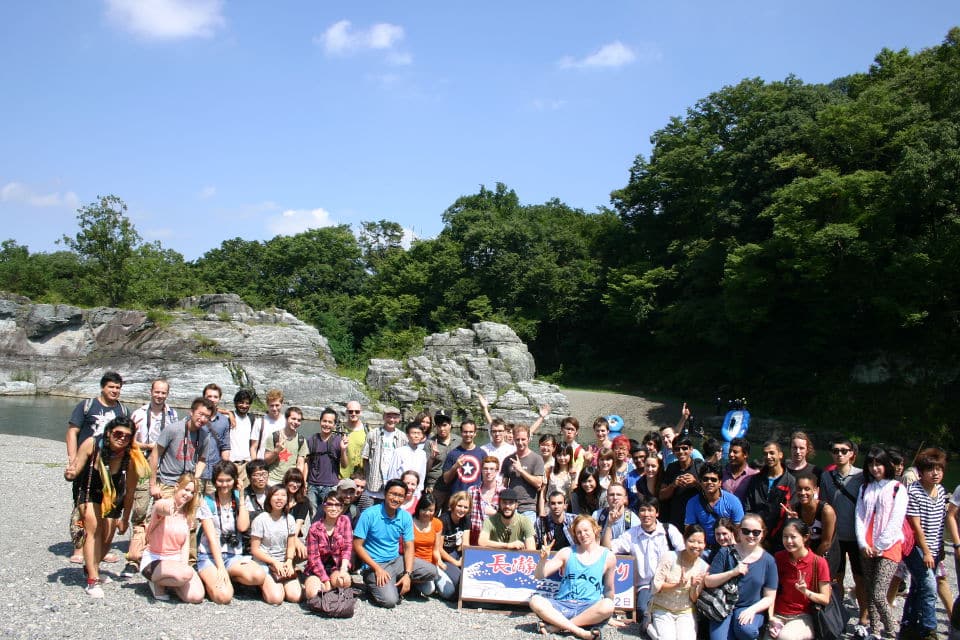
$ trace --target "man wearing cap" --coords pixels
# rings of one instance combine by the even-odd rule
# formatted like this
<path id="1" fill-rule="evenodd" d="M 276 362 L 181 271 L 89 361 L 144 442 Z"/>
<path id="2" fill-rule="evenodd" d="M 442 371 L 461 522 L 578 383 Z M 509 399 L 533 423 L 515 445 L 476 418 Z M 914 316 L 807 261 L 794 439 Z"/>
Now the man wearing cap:
<path id="1" fill-rule="evenodd" d="M 383 501 L 383 488 L 387 480 L 390 480 L 389 472 L 393 464 L 396 451 L 407 444 L 408 440 L 405 434 L 396 428 L 401 419 L 400 410 L 393 406 L 387 406 L 383 412 L 383 426 L 373 430 L 367 435 L 361 454 L 363 460 L 365 477 L 367 482 L 366 493 L 376 504 Z"/>
<path id="2" fill-rule="evenodd" d="M 498 511 L 484 521 L 478 541 L 479 546 L 496 549 L 535 550 L 535 540 L 534 527 L 529 519 L 517 513 L 519 500 L 519 495 L 514 489 L 508 488 L 500 493 Z"/>
<path id="3" fill-rule="evenodd" d="M 460 437 L 452 433 L 452 419 L 450 415 L 441 408 L 434 416 L 434 433 L 428 440 L 428 446 L 437 452 L 428 470 L 425 485 L 425 493 L 433 493 L 438 505 L 445 506 L 450 493 L 447 485 L 443 479 L 443 465 L 450 451 L 459 445 L 461 441 Z"/>

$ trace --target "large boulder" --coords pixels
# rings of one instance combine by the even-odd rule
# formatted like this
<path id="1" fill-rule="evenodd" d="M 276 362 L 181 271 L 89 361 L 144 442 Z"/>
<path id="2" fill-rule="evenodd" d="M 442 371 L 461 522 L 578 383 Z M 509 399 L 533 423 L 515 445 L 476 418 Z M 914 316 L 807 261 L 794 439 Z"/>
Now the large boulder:
<path id="1" fill-rule="evenodd" d="M 477 394 L 482 394 L 490 401 L 491 413 L 508 421 L 529 423 L 535 420 L 540 406 L 548 403 L 552 408 L 547 424 L 556 424 L 569 412 L 569 403 L 556 385 L 534 380 L 535 362 L 526 346 L 508 325 L 482 321 L 467 328 L 426 336 L 422 353 L 403 361 L 387 359 L 371 359 L 366 378 L 367 385 L 378 392 L 382 400 L 395 403 L 402 408 L 422 407 L 443 408 L 456 413 L 462 418 L 471 417 L 482 420 Z"/>

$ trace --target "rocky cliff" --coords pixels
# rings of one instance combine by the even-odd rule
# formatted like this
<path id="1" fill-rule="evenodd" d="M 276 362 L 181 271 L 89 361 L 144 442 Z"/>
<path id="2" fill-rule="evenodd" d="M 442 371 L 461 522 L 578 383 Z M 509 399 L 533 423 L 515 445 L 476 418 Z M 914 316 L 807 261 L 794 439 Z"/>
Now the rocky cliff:
<path id="1" fill-rule="evenodd" d="M 159 376 L 170 380 L 172 403 L 182 407 L 199 394 L 207 383 L 218 383 L 229 398 L 241 386 L 255 388 L 262 398 L 268 388 L 282 388 L 289 404 L 297 404 L 314 416 L 326 405 L 341 406 L 354 399 L 366 406 L 370 402 L 360 383 L 334 374 L 335 362 L 325 339 L 316 330 L 283 310 L 254 311 L 234 294 L 217 294 L 185 299 L 178 311 L 150 312 L 109 308 L 82 309 L 67 305 L 32 304 L 27 298 L 6 295 L 0 299 L 0 378 L 0 394 L 31 393 L 85 397 L 98 394 L 100 376 L 108 368 L 120 372 L 124 379 L 123 399 L 130 402 L 148 399 L 151 381 Z"/>
<path id="2" fill-rule="evenodd" d="M 287 403 L 303 407 L 308 417 L 316 417 L 325 405 L 341 409 L 351 400 L 357 400 L 369 411 L 366 417 L 376 422 L 378 407 L 360 382 L 336 375 L 336 363 L 325 339 L 316 329 L 281 309 L 254 311 L 234 294 L 205 295 L 183 300 L 177 310 L 166 312 L 102 308 L 84 309 L 67 305 L 36 304 L 21 296 L 0 294 L 0 395 L 41 394 L 88 397 L 98 394 L 102 372 L 116 369 L 124 378 L 123 400 L 131 404 L 148 399 L 151 381 L 159 376 L 170 380 L 172 404 L 186 406 L 210 381 L 222 386 L 228 401 L 240 386 L 256 389 L 261 399 L 269 388 L 283 389 Z M 397 404 L 406 410 L 441 407 L 477 418 L 476 391 L 489 397 L 494 414 L 515 421 L 533 421 L 538 405 L 551 403 L 554 421 L 568 409 L 568 403 L 557 387 L 532 380 L 535 369 L 532 355 L 508 326 L 481 322 L 471 328 L 426 337 L 423 353 L 406 361 L 372 360 L 366 381 L 384 403 Z"/>

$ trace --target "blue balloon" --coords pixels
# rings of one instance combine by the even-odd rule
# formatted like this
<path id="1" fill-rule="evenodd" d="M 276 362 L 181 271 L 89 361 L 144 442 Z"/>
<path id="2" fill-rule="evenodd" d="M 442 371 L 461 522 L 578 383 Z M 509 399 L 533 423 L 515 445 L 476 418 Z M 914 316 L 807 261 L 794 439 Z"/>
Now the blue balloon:
<path id="1" fill-rule="evenodd" d="M 609 427 L 610 432 L 618 433 L 621 432 L 624 426 L 624 421 L 622 417 L 618 415 L 614 414 L 606 417 Z"/>

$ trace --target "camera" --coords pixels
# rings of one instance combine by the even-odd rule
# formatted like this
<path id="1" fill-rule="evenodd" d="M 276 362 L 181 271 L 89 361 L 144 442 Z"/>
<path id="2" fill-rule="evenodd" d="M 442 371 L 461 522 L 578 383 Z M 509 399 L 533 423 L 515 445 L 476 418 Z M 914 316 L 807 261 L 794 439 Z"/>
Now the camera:
<path id="1" fill-rule="evenodd" d="M 228 534 L 221 534 L 220 541 L 221 547 L 235 547 L 239 545 L 241 541 L 239 536 L 236 532 Z"/>

